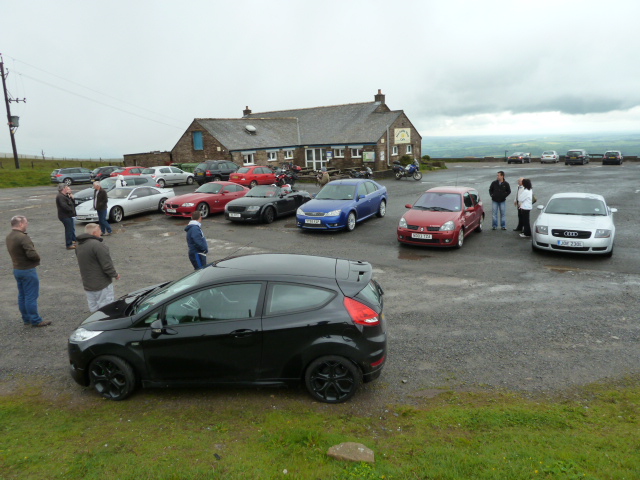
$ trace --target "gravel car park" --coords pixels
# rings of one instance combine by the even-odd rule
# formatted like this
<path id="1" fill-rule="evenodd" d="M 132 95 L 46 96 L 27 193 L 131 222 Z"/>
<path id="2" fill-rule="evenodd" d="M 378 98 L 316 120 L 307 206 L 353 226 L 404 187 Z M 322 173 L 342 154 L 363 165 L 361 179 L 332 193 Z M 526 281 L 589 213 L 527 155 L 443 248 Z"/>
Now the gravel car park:
<path id="1" fill-rule="evenodd" d="M 376 381 L 364 385 L 349 406 L 364 412 L 375 412 L 394 402 L 417 402 L 447 390 L 501 389 L 535 395 L 564 392 L 568 388 L 600 381 L 612 381 L 640 373 L 640 332 L 636 310 L 640 265 L 636 229 L 640 200 L 637 184 L 640 163 L 626 160 L 623 168 L 603 168 L 593 163 L 580 168 L 579 179 L 574 167 L 531 164 L 506 166 L 504 162 L 469 164 L 449 164 L 447 169 L 426 174 L 421 182 L 379 181 L 389 190 L 386 216 L 360 224 L 353 232 L 324 235 L 305 234 L 297 229 L 294 217 L 246 228 L 214 215 L 203 221 L 203 230 L 209 242 L 209 260 L 247 253 L 281 253 L 310 254 L 362 260 L 373 264 L 373 274 L 384 286 L 384 314 L 387 322 L 388 354 L 382 374 Z M 420 193 L 439 185 L 466 185 L 476 189 L 484 200 L 497 170 L 503 170 L 512 186 L 520 175 L 531 179 L 539 203 L 546 205 L 553 194 L 577 190 L 601 194 L 611 208 L 616 208 L 615 254 L 611 257 L 562 253 L 532 252 L 531 243 L 511 231 L 517 221 L 512 195 L 507 200 L 507 231 L 485 231 L 458 250 L 400 246 L 395 238 L 399 220 Z M 43 261 L 39 269 L 41 287 L 40 314 L 54 324 L 46 329 L 24 329 L 16 305 L 17 291 L 6 252 L 0 265 L 3 335 L 0 339 L 0 388 L 11 392 L 32 383 L 52 395 L 62 395 L 75 402 L 92 402 L 96 395 L 82 392 L 70 377 L 66 345 L 69 336 L 89 314 L 74 254 L 60 245 L 64 233 L 55 211 L 55 187 L 3 189 L 0 220 L 7 234 L 10 217 L 23 212 L 29 220 L 29 233 Z M 187 256 L 184 229 L 187 221 L 150 213 L 128 218 L 113 226 L 113 235 L 104 239 L 122 279 L 114 284 L 117 297 L 163 280 L 177 280 L 193 270 Z M 310 402 L 305 390 L 233 389 L 204 391 L 202 398 L 229 402 L 241 395 L 246 401 L 267 402 L 281 394 L 300 402 Z M 151 403 L 168 397 L 152 390 L 131 397 L 131 402 Z M 174 390 L 170 397 L 185 403 L 194 396 L 192 390 Z M 177 186 L 176 195 L 191 192 L 193 187 Z M 308 192 L 317 194 L 319 187 L 306 183 Z M 540 212 L 532 211 L 532 223 Z"/>

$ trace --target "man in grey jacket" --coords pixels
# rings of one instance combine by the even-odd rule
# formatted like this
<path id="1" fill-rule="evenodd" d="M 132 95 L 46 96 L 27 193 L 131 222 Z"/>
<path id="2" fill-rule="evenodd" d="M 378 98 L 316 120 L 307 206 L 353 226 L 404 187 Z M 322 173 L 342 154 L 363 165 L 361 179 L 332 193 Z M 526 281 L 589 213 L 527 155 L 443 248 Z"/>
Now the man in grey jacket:
<path id="1" fill-rule="evenodd" d="M 85 233 L 78 236 L 76 254 L 83 285 L 87 298 L 89 308 L 92 313 L 104 306 L 114 301 L 114 292 L 112 278 L 119 280 L 120 276 L 115 269 L 107 246 L 102 242 L 100 225 L 94 223 L 90 223 L 85 226 Z"/>

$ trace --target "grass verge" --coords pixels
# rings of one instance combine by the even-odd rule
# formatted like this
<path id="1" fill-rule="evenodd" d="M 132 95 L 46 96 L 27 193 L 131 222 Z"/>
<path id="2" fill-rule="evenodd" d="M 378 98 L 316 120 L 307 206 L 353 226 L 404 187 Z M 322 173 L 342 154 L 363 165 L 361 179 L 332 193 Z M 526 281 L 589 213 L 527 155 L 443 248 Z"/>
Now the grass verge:
<path id="1" fill-rule="evenodd" d="M 52 399 L 43 387 L 33 386 L 0 397 L 0 478 L 40 479 L 69 478 L 98 479 L 217 479 L 265 479 L 280 478 L 307 479 L 634 479 L 640 471 L 639 386 L 630 384 L 617 388 L 595 385 L 571 395 L 571 399 L 534 400 L 507 393 L 444 392 L 415 406 L 387 406 L 363 414 L 357 398 L 351 404 L 332 406 L 314 403 L 280 391 L 248 390 L 241 393 L 211 390 L 163 391 L 140 391 L 128 401 L 118 403 L 103 401 L 92 393 Z M 375 451 L 376 464 L 342 462 L 327 457 L 328 447 L 346 441 L 360 442 Z"/>
<path id="2" fill-rule="evenodd" d="M 50 175 L 53 170 L 58 168 L 81 167 L 92 169 L 102 166 L 113 165 L 118 165 L 122 162 L 111 163 L 86 160 L 46 160 L 34 158 L 20 158 L 20 169 L 15 169 L 15 163 L 13 158 L 0 159 L 0 188 L 12 188 L 55 185 L 50 180 Z"/>

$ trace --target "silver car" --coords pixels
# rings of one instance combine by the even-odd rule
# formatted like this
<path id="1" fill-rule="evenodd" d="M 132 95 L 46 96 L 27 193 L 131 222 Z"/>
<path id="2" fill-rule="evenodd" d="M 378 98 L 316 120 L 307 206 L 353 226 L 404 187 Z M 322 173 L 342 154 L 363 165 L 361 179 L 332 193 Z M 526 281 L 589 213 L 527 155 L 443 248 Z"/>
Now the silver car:
<path id="1" fill-rule="evenodd" d="M 142 172 L 140 176 L 144 177 L 148 177 L 154 180 L 159 186 L 163 188 L 167 185 L 185 184 L 190 185 L 194 183 L 194 177 L 192 173 L 186 172 L 176 167 L 170 166 L 157 166 L 153 167 L 145 168 Z"/>
<path id="2" fill-rule="evenodd" d="M 64 168 L 53 170 L 50 176 L 52 183 L 63 183 L 67 185 L 71 185 L 75 183 L 86 183 L 91 181 L 90 175 L 92 171 L 90 169 L 81 167 L 75 168 Z"/>
<path id="3" fill-rule="evenodd" d="M 107 214 L 110 222 L 117 223 L 121 221 L 124 217 L 140 213 L 157 211 L 161 212 L 165 201 L 169 198 L 175 196 L 173 189 L 169 188 L 162 188 L 146 186 L 140 187 L 119 187 L 108 192 L 108 201 Z M 76 220 L 79 222 L 98 222 L 98 217 L 97 212 L 94 208 L 92 202 L 84 202 L 77 207 L 76 212 Z"/>
<path id="4" fill-rule="evenodd" d="M 540 163 L 558 163 L 560 158 L 559 154 L 555 151 L 544 151 L 541 156 L 540 159 Z"/>
<path id="5" fill-rule="evenodd" d="M 144 185 L 153 186 L 159 186 L 151 178 L 136 176 L 128 176 L 126 180 L 127 186 L 140 186 Z M 73 195 L 76 205 L 78 205 L 82 203 L 93 199 L 95 190 L 91 187 L 79 191 Z M 103 189 L 108 192 L 116 188 L 117 177 L 109 177 L 100 181 L 100 184 Z"/>
<path id="6" fill-rule="evenodd" d="M 583 193 L 560 193 L 552 196 L 546 206 L 541 205 L 537 207 L 541 211 L 532 228 L 532 250 L 543 250 L 574 253 L 612 255 L 614 246 L 615 230 L 613 215 L 618 209 L 608 207 L 602 195 Z"/>

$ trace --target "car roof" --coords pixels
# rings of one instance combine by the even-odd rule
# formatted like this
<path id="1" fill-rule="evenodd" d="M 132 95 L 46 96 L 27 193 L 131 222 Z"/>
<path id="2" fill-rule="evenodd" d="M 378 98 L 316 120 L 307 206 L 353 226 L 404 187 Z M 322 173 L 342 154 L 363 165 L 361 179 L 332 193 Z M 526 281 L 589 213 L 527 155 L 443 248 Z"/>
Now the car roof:
<path id="1" fill-rule="evenodd" d="M 218 184 L 226 186 L 227 185 L 234 185 L 243 186 L 239 184 L 234 182 L 228 181 L 210 181 L 212 182 L 207 182 L 202 185 L 211 184 Z"/>
<path id="2" fill-rule="evenodd" d="M 373 181 L 369 179 L 341 179 L 339 180 L 334 180 L 328 183 L 327 185 L 331 184 L 332 185 L 357 185 L 363 183 L 367 181 Z M 372 182 L 375 183 L 377 182 Z"/>
<path id="3" fill-rule="evenodd" d="M 462 194 L 470 190 L 477 190 L 471 187 L 459 186 L 442 186 L 440 187 L 435 187 L 430 189 L 425 192 L 444 193 L 457 193 Z"/>
<path id="4" fill-rule="evenodd" d="M 563 193 L 557 193 L 553 195 L 550 199 L 551 200 L 555 198 L 577 198 L 594 199 L 598 199 L 604 201 L 606 201 L 602 195 L 589 193 L 579 192 L 567 192 Z"/>

